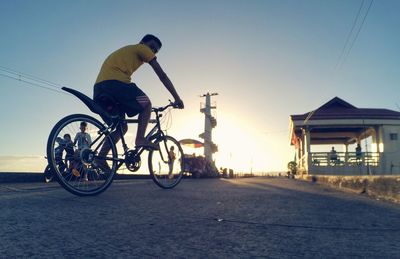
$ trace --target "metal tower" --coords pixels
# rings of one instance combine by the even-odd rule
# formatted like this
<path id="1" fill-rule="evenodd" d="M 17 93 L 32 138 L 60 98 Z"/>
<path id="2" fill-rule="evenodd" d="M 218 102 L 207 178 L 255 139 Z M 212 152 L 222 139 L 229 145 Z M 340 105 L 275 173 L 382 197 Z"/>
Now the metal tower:
<path id="1" fill-rule="evenodd" d="M 204 156 L 207 161 L 212 162 L 213 162 L 212 155 L 214 153 L 218 151 L 218 149 L 217 145 L 212 142 L 212 130 L 217 124 L 216 118 L 212 116 L 211 111 L 212 109 L 216 109 L 216 105 L 212 106 L 211 103 L 211 96 L 215 96 L 219 94 L 217 93 L 206 93 L 206 94 L 199 96 L 201 97 L 205 97 L 205 103 L 201 104 L 200 112 L 204 113 L 205 117 L 205 122 L 204 133 L 200 134 L 199 137 L 204 139 Z"/>

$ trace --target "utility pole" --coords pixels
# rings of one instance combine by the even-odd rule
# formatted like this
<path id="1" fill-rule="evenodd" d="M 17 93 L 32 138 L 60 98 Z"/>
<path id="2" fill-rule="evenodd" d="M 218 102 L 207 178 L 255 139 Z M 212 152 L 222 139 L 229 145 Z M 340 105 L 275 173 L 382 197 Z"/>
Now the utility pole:
<path id="1" fill-rule="evenodd" d="M 200 112 L 204 113 L 205 116 L 205 120 L 204 133 L 200 134 L 199 137 L 204 139 L 204 156 L 206 160 L 212 163 L 213 162 L 212 155 L 214 153 L 218 151 L 217 145 L 212 142 L 212 130 L 217 124 L 216 118 L 212 116 L 211 111 L 212 109 L 216 109 L 216 106 L 212 106 L 211 103 L 211 96 L 215 96 L 219 94 L 217 93 L 207 93 L 200 96 L 201 97 L 205 97 L 205 99 L 204 108 L 202 103 L 201 105 Z"/>

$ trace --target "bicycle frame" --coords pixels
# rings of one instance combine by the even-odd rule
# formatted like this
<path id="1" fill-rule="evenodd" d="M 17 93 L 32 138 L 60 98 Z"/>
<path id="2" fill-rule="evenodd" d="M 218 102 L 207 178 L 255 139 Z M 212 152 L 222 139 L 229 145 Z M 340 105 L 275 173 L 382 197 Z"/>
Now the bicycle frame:
<path id="1" fill-rule="evenodd" d="M 126 143 L 123 132 L 121 124 L 124 123 L 130 124 L 134 123 L 138 123 L 138 119 L 130 119 L 112 118 L 98 105 L 90 98 L 76 90 L 67 87 L 63 87 L 62 89 L 74 95 L 82 101 L 93 112 L 99 115 L 103 120 L 107 126 L 105 130 L 92 142 L 91 147 L 105 134 L 110 135 L 114 130 L 118 130 L 120 135 L 125 155 L 130 151 Z M 157 124 L 149 131 L 145 138 L 151 141 L 164 136 L 160 123 L 161 112 L 165 111 L 168 107 L 174 107 L 174 105 L 170 100 L 170 103 L 166 106 L 158 108 L 153 108 L 152 111 L 157 117 L 149 122 Z M 117 161 L 117 171 L 122 164 L 126 162 L 126 159 L 119 158 L 113 159 L 106 158 L 106 160 L 110 160 Z M 142 148 L 136 148 L 133 150 L 135 157 L 141 155 L 146 148 L 140 147 Z M 97 150 L 101 147 L 105 140 L 104 138 L 102 141 L 94 151 L 94 152 L 99 151 Z M 162 152 L 160 152 L 161 157 L 163 161 L 169 161 L 170 155 L 168 152 L 168 160 L 164 159 Z M 164 143 L 166 150 L 168 146 Z"/>
<path id="2" fill-rule="evenodd" d="M 106 134 L 108 135 L 115 131 L 119 131 L 121 138 L 122 145 L 124 152 L 124 157 L 130 150 L 125 139 L 122 127 L 122 123 L 132 124 L 139 123 L 138 119 L 116 119 L 114 125 L 109 126 L 92 142 L 91 146 L 93 146 L 100 138 Z M 161 128 L 160 119 L 161 115 L 160 112 L 166 109 L 170 105 L 159 109 L 153 109 L 152 112 L 155 112 L 156 118 L 149 121 L 149 123 L 155 123 L 154 127 L 153 127 L 145 137 L 147 139 L 151 141 L 156 139 L 163 138 L 165 135 Z M 105 160 L 109 160 L 116 161 L 117 165 L 116 170 L 118 170 L 126 161 L 126 159 L 117 157 L 116 159 L 110 158 L 105 158 Z M 142 147 L 132 149 L 135 157 L 140 157 L 141 155 L 146 149 Z M 105 140 L 104 138 L 94 151 L 96 152 L 101 147 Z M 164 159 L 162 152 L 160 152 L 163 161 L 169 161 L 170 157 L 168 153 L 168 160 Z M 166 143 L 163 144 L 166 145 Z"/>

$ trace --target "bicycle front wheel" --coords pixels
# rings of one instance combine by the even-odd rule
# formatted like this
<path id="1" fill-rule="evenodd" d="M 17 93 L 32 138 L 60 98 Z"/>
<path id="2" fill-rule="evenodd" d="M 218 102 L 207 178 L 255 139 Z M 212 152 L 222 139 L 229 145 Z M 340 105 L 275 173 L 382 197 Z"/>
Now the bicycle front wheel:
<path id="1" fill-rule="evenodd" d="M 175 187 L 181 180 L 183 175 L 184 165 L 184 154 L 181 146 L 177 140 L 170 136 L 165 136 L 155 142 L 159 145 L 159 150 L 153 150 L 149 152 L 148 164 L 149 168 L 150 174 L 154 182 L 160 187 L 166 189 L 170 189 Z"/>
<path id="2" fill-rule="evenodd" d="M 81 196 L 87 196 L 99 194 L 108 188 L 112 182 L 115 173 L 117 169 L 117 151 L 115 145 L 108 132 L 105 132 L 105 128 L 100 121 L 87 115 L 79 114 L 73 114 L 62 119 L 55 125 L 50 134 L 47 145 L 47 157 L 50 168 L 60 185 L 73 194 Z M 101 157 L 98 154 L 101 148 L 106 143 L 110 148 L 108 154 Z"/>

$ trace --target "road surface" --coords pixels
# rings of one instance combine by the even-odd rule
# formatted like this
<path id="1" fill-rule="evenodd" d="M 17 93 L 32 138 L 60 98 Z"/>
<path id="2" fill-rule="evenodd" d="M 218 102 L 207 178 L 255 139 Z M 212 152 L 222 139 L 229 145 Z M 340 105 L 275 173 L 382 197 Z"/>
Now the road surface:
<path id="1" fill-rule="evenodd" d="M 261 178 L 185 180 L 173 190 L 161 190 L 150 179 L 115 181 L 107 191 L 96 197 L 77 197 L 65 191 L 56 183 L 35 183 L 0 184 L 0 258 L 87 258 L 91 257 L 106 258 L 352 258 L 400 258 L 400 206 L 370 199 L 361 195 L 346 193 L 308 182 L 278 178 Z"/>

